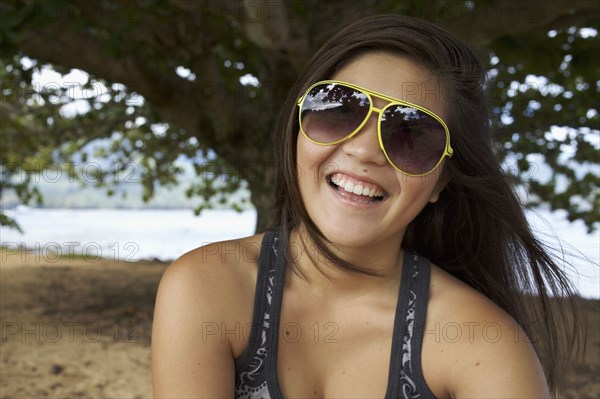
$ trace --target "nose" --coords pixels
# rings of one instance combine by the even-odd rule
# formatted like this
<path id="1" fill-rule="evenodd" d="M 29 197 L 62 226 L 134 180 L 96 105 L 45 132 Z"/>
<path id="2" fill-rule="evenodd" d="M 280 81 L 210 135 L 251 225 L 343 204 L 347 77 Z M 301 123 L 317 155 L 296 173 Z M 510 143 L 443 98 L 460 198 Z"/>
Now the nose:
<path id="1" fill-rule="evenodd" d="M 366 164 L 373 164 L 379 166 L 385 165 L 387 161 L 379 143 L 377 131 L 377 120 L 379 116 L 377 109 L 373 111 L 364 126 L 352 137 L 342 143 L 341 148 L 344 153 L 350 157 L 355 159 L 360 162 Z"/>

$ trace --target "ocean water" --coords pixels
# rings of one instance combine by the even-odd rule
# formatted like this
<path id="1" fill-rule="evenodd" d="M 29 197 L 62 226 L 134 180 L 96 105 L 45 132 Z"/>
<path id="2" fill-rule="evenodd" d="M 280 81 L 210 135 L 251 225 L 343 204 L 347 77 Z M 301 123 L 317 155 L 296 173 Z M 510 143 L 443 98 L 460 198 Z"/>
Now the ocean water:
<path id="1" fill-rule="evenodd" d="M 21 246 L 43 253 L 50 253 L 58 247 L 63 255 L 72 253 L 126 260 L 150 259 L 154 258 L 166 261 L 174 260 L 185 252 L 208 243 L 247 236 L 253 234 L 256 221 L 256 212 L 252 210 L 241 213 L 228 210 L 210 210 L 203 212 L 200 217 L 195 217 L 192 210 L 104 209 L 31 209 L 22 207 L 15 210 L 7 211 L 8 215 L 16 219 L 25 234 L 20 234 L 17 230 L 0 227 L 0 242 L 6 247 Z"/>
<path id="2" fill-rule="evenodd" d="M 239 213 L 231 210 L 206 210 L 197 218 L 191 210 L 173 210 L 73 209 L 35 209 L 22 207 L 6 212 L 19 223 L 25 234 L 5 227 L 0 227 L 0 243 L 10 251 L 22 247 L 34 250 L 48 260 L 55 259 L 57 251 L 64 255 L 75 254 L 88 256 L 92 258 L 97 256 L 131 261 L 156 258 L 165 261 L 173 260 L 188 251 L 208 243 L 253 235 L 257 215 L 253 209 Z M 561 212 L 529 211 L 527 217 L 537 235 L 557 253 L 566 252 L 566 259 L 574 265 L 565 269 L 583 297 L 600 298 L 600 231 L 588 234 L 582 222 L 569 223 Z"/>

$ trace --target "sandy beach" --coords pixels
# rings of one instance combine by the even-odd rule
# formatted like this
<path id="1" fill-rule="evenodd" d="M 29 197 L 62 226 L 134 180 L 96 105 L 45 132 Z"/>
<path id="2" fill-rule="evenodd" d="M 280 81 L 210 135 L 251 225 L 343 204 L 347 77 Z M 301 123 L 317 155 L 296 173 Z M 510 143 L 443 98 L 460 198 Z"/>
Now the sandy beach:
<path id="1" fill-rule="evenodd" d="M 3 252 L 0 267 L 0 313 L 1 331 L 0 372 L 0 399 L 33 398 L 150 398 L 152 394 L 150 371 L 150 343 L 152 316 L 156 291 L 161 276 L 168 264 L 154 261 L 116 262 L 108 259 L 56 258 L 28 253 L 11 254 Z M 600 300 L 583 302 L 589 319 L 587 348 L 584 360 L 570 368 L 565 398 L 600 398 Z"/>

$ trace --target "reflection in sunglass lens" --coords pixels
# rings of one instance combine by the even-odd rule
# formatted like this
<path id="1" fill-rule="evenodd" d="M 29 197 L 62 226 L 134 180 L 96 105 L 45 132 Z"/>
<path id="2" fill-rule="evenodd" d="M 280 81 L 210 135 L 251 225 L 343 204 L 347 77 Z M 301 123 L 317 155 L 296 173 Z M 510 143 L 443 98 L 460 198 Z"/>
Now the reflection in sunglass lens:
<path id="1" fill-rule="evenodd" d="M 369 99 L 367 95 L 351 88 L 331 83 L 316 86 L 308 92 L 302 104 L 301 111 L 301 122 L 303 131 L 313 140 L 324 144 L 338 141 L 352 133 L 365 119 L 370 107 Z"/>
<path id="2" fill-rule="evenodd" d="M 415 174 L 427 173 L 434 168 L 444 153 L 446 142 L 445 130 L 441 123 L 426 113 L 415 108 L 401 105 L 393 105 L 385 109 L 381 117 L 381 136 L 384 148 L 392 163 L 398 168 L 406 173 Z"/>

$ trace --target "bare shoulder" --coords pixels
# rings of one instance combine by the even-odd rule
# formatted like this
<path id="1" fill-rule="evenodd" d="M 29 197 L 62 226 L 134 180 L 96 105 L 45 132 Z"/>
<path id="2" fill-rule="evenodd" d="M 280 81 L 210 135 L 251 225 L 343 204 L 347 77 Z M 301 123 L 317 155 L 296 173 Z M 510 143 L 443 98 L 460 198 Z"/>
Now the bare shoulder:
<path id="1" fill-rule="evenodd" d="M 152 334 L 152 376 L 155 397 L 222 397 L 233 396 L 235 353 L 241 351 L 244 343 L 227 335 L 221 334 L 221 330 L 230 330 L 232 326 L 251 322 L 258 257 L 262 235 L 210 244 L 184 254 L 170 265 L 161 278 L 156 300 Z"/>
<path id="2" fill-rule="evenodd" d="M 510 315 L 484 295 L 433 264 L 431 271 L 430 294 L 424 341 L 423 361 L 429 365 L 435 360 L 436 365 L 429 367 L 430 378 L 436 382 L 440 396 L 463 397 L 533 397 L 537 398 L 550 397 L 542 368 L 531 342 L 523 330 Z"/>
<path id="3" fill-rule="evenodd" d="M 248 279 L 255 277 L 262 234 L 239 239 L 212 243 L 198 248 L 184 254 L 168 267 L 163 278 L 169 278 L 180 275 L 183 280 L 189 278 L 207 289 L 216 290 L 237 287 L 248 283 Z M 219 296 L 228 294 L 224 291 Z"/>
<path id="4" fill-rule="evenodd" d="M 189 305 L 207 301 L 210 305 L 210 312 L 222 319 L 235 318 L 239 316 L 238 311 L 239 304 L 246 303 L 246 295 L 254 295 L 258 258 L 262 235 L 256 235 L 240 239 L 212 243 L 187 252 L 171 264 L 166 270 L 161 280 L 157 301 L 162 299 L 160 294 L 167 295 L 175 294 L 180 295 L 189 295 Z"/>

